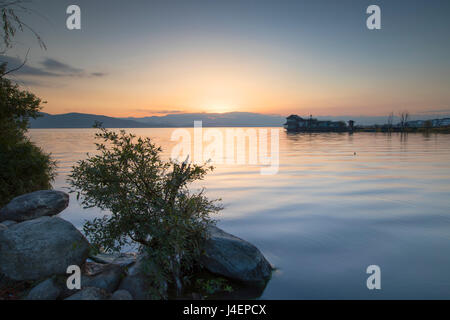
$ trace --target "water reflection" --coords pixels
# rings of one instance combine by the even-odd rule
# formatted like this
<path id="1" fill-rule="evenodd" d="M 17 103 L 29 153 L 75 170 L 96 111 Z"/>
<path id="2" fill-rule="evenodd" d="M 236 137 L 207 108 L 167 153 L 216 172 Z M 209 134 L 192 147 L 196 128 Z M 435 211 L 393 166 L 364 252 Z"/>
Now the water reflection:
<path id="1" fill-rule="evenodd" d="M 218 165 L 215 172 L 194 187 L 206 186 L 210 197 L 223 198 L 226 208 L 218 217 L 222 228 L 257 245 L 278 269 L 260 297 L 273 299 L 420 298 L 450 298 L 450 214 L 450 136 L 431 134 L 370 133 L 340 134 L 328 133 L 290 134 L 280 132 L 280 169 L 276 176 L 263 176 L 259 174 L 259 166 L 243 165 Z M 87 152 L 95 152 L 92 129 L 73 129 L 45 130 L 31 130 L 31 138 L 58 160 L 58 176 L 54 185 L 58 190 L 66 187 L 65 180 L 74 162 L 85 157 Z M 152 137 L 164 150 L 164 156 L 168 157 L 175 142 L 170 141 L 171 129 L 132 129 L 133 134 Z M 82 210 L 72 197 L 70 207 L 61 215 L 79 227 L 87 219 L 105 214 L 96 209 Z M 371 264 L 380 265 L 382 274 L 382 290 L 376 292 L 367 290 L 365 283 L 367 277 L 365 270 Z"/>

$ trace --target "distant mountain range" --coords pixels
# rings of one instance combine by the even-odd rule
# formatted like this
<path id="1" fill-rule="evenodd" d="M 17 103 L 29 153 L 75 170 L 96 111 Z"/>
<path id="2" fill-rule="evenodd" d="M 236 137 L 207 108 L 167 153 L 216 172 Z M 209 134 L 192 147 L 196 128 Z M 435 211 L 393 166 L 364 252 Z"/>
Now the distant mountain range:
<path id="1" fill-rule="evenodd" d="M 124 119 L 139 122 L 151 126 L 180 127 L 192 127 L 195 121 L 202 121 L 202 125 L 205 127 L 244 127 L 267 126 L 282 126 L 286 118 L 279 115 L 268 115 L 256 113 L 244 112 L 231 112 L 227 113 L 190 113 L 170 114 L 163 116 L 157 116 L 138 118 L 126 118 Z"/>
<path id="2" fill-rule="evenodd" d="M 105 128 L 140 128 L 163 127 L 193 127 L 195 121 L 202 121 L 203 127 L 244 127 L 267 126 L 281 126 L 285 121 L 285 117 L 274 115 L 267 115 L 255 113 L 241 112 L 232 112 L 223 114 L 207 113 L 195 113 L 173 114 L 162 116 L 157 116 L 138 118 L 117 118 L 99 115 L 76 113 L 72 113 L 53 115 L 42 113 L 42 117 L 30 120 L 30 128 L 91 128 L 97 120 L 101 122 Z"/>
<path id="3" fill-rule="evenodd" d="M 170 127 L 193 127 L 195 121 L 202 121 L 203 127 L 278 127 L 283 125 L 286 121 L 286 117 L 279 115 L 268 115 L 256 113 L 244 112 L 232 112 L 228 113 L 190 113 L 170 114 L 163 116 L 117 118 L 100 115 L 77 113 L 70 113 L 54 115 L 42 113 L 42 117 L 30 120 L 30 128 L 91 128 L 96 121 L 101 122 L 105 128 L 147 128 Z M 387 117 L 379 116 L 360 116 L 356 117 L 346 116 L 317 116 L 319 120 L 347 121 L 351 119 L 354 120 L 356 125 L 364 125 L 383 124 L 387 122 Z M 429 115 L 426 119 L 433 119 L 433 115 Z M 422 120 L 421 116 L 413 116 Z"/>
<path id="4" fill-rule="evenodd" d="M 92 128 L 96 121 L 98 121 L 102 123 L 105 128 L 136 128 L 147 127 L 146 125 L 139 122 L 110 117 L 99 115 L 75 113 L 52 115 L 44 113 L 41 113 L 42 116 L 36 119 L 30 119 L 30 128 Z"/>

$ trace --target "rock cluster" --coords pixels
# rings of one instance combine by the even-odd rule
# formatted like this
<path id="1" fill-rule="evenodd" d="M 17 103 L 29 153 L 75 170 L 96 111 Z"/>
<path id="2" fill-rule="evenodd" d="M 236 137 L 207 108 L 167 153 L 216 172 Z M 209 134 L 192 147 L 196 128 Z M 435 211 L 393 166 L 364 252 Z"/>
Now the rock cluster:
<path id="1" fill-rule="evenodd" d="M 143 257 L 133 253 L 107 254 L 89 255 L 90 244 L 80 231 L 69 222 L 56 216 L 68 206 L 69 196 L 62 191 L 44 190 L 16 197 L 0 211 L 0 279 L 8 279 L 8 281 L 32 281 L 36 284 L 23 298 L 31 300 L 53 300 L 57 299 L 78 300 L 135 300 L 151 299 L 152 286 L 157 286 L 159 291 L 163 290 L 167 291 L 168 283 L 155 283 L 148 279 L 148 268 L 157 268 L 148 263 L 143 268 Z M 255 246 L 216 227 L 210 227 L 210 237 L 206 243 L 205 254 L 199 262 L 210 272 L 242 282 L 265 282 L 271 275 L 272 268 L 267 260 Z M 70 290 L 67 285 L 68 276 L 67 269 L 71 265 L 79 266 L 81 271 L 81 288 Z"/>

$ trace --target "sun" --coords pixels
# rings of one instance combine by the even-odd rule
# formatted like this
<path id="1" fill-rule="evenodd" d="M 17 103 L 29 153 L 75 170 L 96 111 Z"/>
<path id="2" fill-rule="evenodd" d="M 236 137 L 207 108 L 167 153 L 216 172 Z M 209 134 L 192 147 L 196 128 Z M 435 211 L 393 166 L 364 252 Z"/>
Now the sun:
<path id="1" fill-rule="evenodd" d="M 206 105 L 205 111 L 209 113 L 224 113 L 231 112 L 235 109 L 231 106 L 226 104 L 222 104 L 219 103 L 215 104 L 211 104 L 207 106 Z"/>

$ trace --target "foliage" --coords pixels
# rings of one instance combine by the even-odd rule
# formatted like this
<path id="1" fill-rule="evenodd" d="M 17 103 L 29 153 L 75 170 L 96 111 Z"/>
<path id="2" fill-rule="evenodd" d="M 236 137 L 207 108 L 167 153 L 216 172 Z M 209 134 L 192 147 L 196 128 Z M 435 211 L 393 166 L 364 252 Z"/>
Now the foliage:
<path id="1" fill-rule="evenodd" d="M 46 49 L 45 43 L 42 40 L 38 33 L 21 19 L 19 15 L 27 14 L 33 11 L 32 10 L 24 6 L 24 1 L 18 0 L 13 1 L 5 0 L 0 0 L 0 4 L 1 28 L 0 27 L 2 41 L 5 47 L 2 50 L 0 46 L 0 53 L 4 53 L 6 49 L 12 47 L 12 40 L 18 30 L 22 32 L 26 29 L 32 33 L 38 41 L 41 48 Z"/>
<path id="2" fill-rule="evenodd" d="M 160 276 L 175 286 L 179 293 L 185 276 L 193 269 L 195 259 L 201 254 L 203 241 L 207 236 L 207 227 L 215 222 L 210 215 L 221 210 L 221 206 L 210 200 L 204 194 L 204 189 L 194 193 L 189 190 L 188 185 L 194 181 L 203 179 L 206 174 L 214 168 L 209 166 L 175 162 L 171 160 L 163 161 L 160 156 L 162 149 L 151 142 L 150 138 L 139 138 L 122 130 L 118 133 L 96 126 L 101 130 L 95 135 L 100 142 L 96 143 L 98 154 L 80 161 L 74 167 L 69 179 L 71 192 L 75 192 L 85 208 L 96 207 L 111 211 L 111 215 L 85 222 L 84 231 L 94 245 L 106 251 L 117 251 L 126 244 L 138 243 L 149 259 L 159 267 Z"/>
<path id="3" fill-rule="evenodd" d="M 41 106 L 41 100 L 31 93 L 27 91 L 20 90 L 18 86 L 0 75 L 0 187 L 0 207 L 6 204 L 13 198 L 22 194 L 52 187 L 50 184 L 54 177 L 55 162 L 51 160 L 49 155 L 45 153 L 31 142 L 25 135 L 29 123 L 29 119 L 38 117 Z M 1 75 L 5 67 L 1 65 L 0 70 Z"/>
<path id="4" fill-rule="evenodd" d="M 197 279 L 195 283 L 195 288 L 203 295 L 201 296 L 207 297 L 216 293 L 223 292 L 233 292 L 233 289 L 226 279 L 218 277 L 214 278 L 205 279 L 201 278 Z"/>

